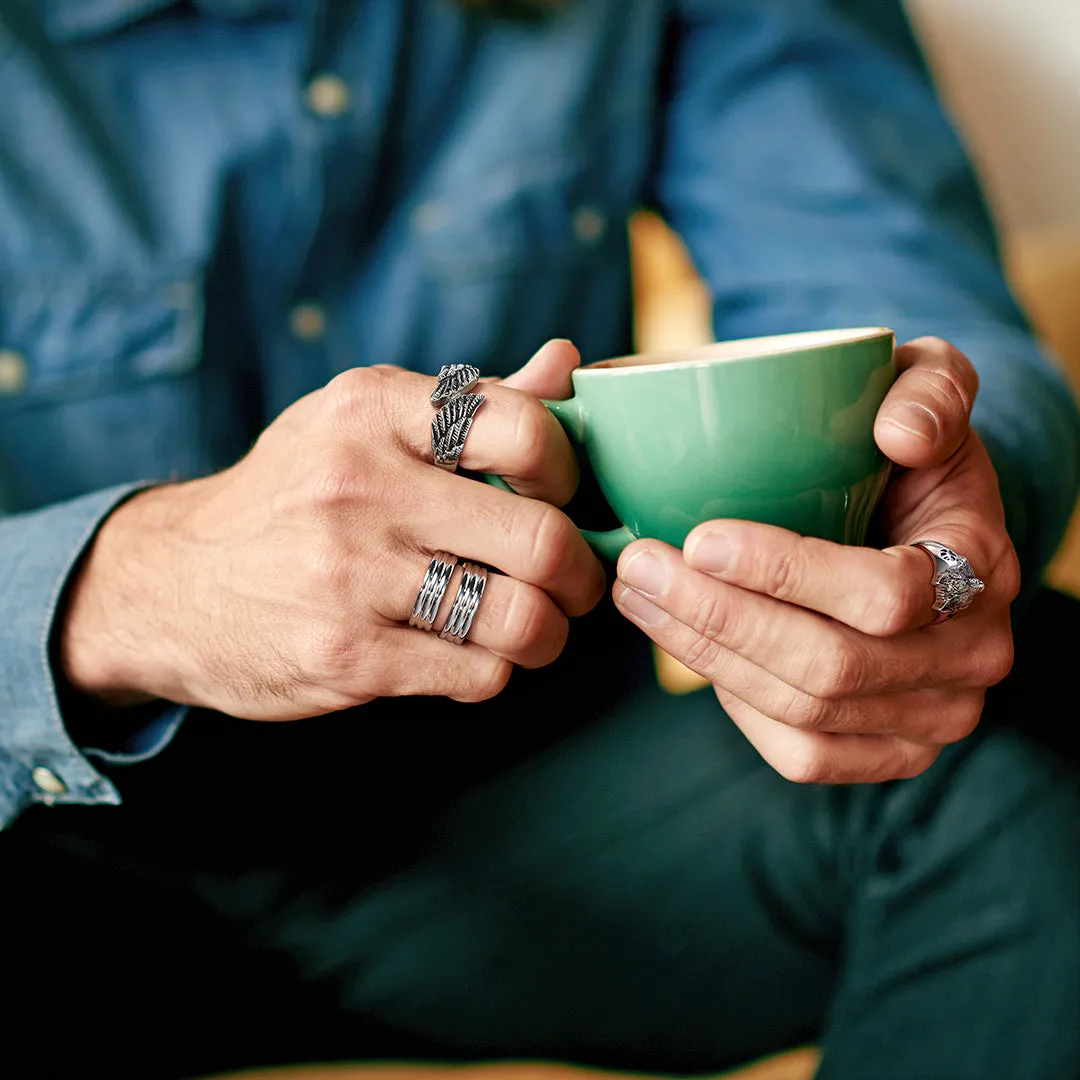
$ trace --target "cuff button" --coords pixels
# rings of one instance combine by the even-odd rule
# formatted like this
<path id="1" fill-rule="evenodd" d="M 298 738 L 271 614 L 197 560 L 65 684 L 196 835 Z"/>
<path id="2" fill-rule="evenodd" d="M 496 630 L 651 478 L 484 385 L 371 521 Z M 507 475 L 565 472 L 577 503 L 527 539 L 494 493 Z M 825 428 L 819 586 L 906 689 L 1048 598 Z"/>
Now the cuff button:
<path id="1" fill-rule="evenodd" d="M 33 781 L 41 791 L 49 795 L 58 795 L 66 793 L 68 789 L 62 780 L 50 770 L 39 766 L 33 770 L 32 777 Z"/>

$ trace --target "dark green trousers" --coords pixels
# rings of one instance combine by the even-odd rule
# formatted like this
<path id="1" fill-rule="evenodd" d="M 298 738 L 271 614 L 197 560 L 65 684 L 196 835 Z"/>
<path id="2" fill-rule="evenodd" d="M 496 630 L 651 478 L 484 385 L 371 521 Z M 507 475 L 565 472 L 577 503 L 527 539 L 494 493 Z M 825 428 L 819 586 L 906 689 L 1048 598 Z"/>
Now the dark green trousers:
<path id="1" fill-rule="evenodd" d="M 992 693 L 983 726 L 917 780 L 838 789 L 792 785 L 764 766 L 707 692 L 676 698 L 615 671 L 621 692 L 580 693 L 565 679 L 531 681 L 499 703 L 458 709 L 437 701 L 365 709 L 295 725 L 263 726 L 196 713 L 167 752 L 153 762 L 113 773 L 127 798 L 122 808 L 34 810 L 0 836 L 5 980 L 17 1003 L 6 1010 L 5 1073 L 42 1076 L 179 1077 L 239 1066 L 313 1060 L 404 1057 L 447 1060 L 536 1057 L 661 1072 L 710 1072 L 808 1040 L 823 1045 L 822 1080 L 1076 1080 L 1080 1075 L 1080 775 L 1069 736 L 1077 718 L 1074 650 L 1080 605 L 1044 592 L 1024 626 L 1015 674 Z"/>

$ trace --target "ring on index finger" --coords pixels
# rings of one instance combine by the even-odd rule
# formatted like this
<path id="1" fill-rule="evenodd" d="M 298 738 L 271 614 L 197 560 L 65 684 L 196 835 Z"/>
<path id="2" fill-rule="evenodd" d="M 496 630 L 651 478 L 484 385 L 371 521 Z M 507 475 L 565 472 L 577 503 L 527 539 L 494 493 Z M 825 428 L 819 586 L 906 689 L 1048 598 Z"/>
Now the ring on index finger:
<path id="1" fill-rule="evenodd" d="M 470 392 L 480 379 L 480 372 L 478 368 L 472 365 L 464 364 L 443 365 L 437 378 L 437 385 L 430 395 L 430 402 L 436 406 L 442 405 L 453 398 Z"/>
<path id="2" fill-rule="evenodd" d="M 431 423 L 432 452 L 434 464 L 450 472 L 456 471 L 470 427 L 477 411 L 486 399 L 484 394 L 463 393 L 452 397 L 438 409 Z"/>

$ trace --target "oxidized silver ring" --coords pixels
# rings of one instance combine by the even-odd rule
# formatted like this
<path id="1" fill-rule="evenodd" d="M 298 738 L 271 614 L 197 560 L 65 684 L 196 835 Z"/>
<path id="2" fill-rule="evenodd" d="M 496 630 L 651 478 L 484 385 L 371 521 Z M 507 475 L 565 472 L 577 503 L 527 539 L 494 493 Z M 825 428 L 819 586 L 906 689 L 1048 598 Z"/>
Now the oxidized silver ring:
<path id="1" fill-rule="evenodd" d="M 453 398 L 470 391 L 478 383 L 480 376 L 480 372 L 478 368 L 472 365 L 464 364 L 443 365 L 437 378 L 437 385 L 430 395 L 431 404 L 438 406 Z"/>
<path id="2" fill-rule="evenodd" d="M 976 577 L 968 560 L 951 549 L 935 541 L 918 541 L 911 546 L 920 547 L 930 555 L 934 564 L 933 584 L 935 597 L 932 607 L 937 614 L 933 625 L 950 619 L 970 607 L 975 597 L 985 589 L 985 583 Z"/>
<path id="3" fill-rule="evenodd" d="M 476 412 L 486 399 L 483 394 L 462 393 L 451 398 L 439 408 L 432 421 L 431 430 L 433 461 L 436 465 L 449 471 L 456 470 L 471 425 Z"/>
<path id="4" fill-rule="evenodd" d="M 455 567 L 459 557 L 438 550 L 430 561 L 409 620 L 409 625 L 428 632 L 432 629 Z"/>
<path id="5" fill-rule="evenodd" d="M 467 561 L 462 564 L 462 576 L 456 596 L 445 624 L 439 634 L 440 638 L 459 645 L 464 643 L 480 605 L 487 579 L 487 568 Z"/>

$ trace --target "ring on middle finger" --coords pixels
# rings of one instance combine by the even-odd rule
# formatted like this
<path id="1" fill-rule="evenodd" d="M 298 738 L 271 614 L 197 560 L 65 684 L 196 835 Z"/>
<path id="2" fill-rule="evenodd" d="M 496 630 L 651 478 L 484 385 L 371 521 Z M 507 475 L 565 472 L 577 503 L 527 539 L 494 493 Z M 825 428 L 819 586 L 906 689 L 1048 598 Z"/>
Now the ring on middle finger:
<path id="1" fill-rule="evenodd" d="M 463 393 L 453 397 L 439 408 L 431 422 L 432 451 L 434 463 L 441 468 L 451 472 L 456 470 L 470 428 L 476 412 L 486 399 L 484 394 Z"/>

